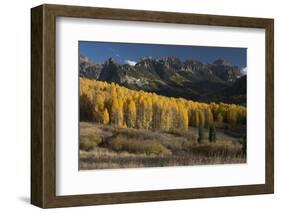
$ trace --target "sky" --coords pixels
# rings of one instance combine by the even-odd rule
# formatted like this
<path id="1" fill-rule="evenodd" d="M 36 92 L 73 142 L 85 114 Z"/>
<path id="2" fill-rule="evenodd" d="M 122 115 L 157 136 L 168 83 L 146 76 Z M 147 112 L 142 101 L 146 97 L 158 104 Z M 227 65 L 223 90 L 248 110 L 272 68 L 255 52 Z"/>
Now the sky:
<path id="1" fill-rule="evenodd" d="M 117 63 L 122 64 L 128 64 L 133 65 L 138 62 L 141 58 L 146 57 L 151 57 L 157 59 L 166 56 L 173 56 L 178 58 L 183 61 L 188 59 L 197 60 L 206 63 L 211 63 L 217 59 L 224 59 L 234 65 L 238 66 L 241 70 L 246 72 L 247 65 L 246 60 L 247 48 L 214 47 L 198 46 L 172 45 L 148 44 L 125 43 L 105 42 L 83 41 L 79 41 L 79 55 L 85 56 L 94 61 L 101 64 L 109 58 L 113 58 Z"/>

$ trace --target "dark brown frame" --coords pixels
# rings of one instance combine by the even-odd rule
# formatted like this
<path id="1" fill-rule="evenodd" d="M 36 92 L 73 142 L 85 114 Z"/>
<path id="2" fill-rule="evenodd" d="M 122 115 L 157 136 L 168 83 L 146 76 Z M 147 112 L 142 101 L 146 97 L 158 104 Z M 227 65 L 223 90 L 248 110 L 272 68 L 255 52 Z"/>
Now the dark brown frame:
<path id="1" fill-rule="evenodd" d="M 148 11 L 117 9 L 85 7 L 57 5 L 42 5 L 31 9 L 31 115 L 31 203 L 37 206 L 45 208 L 90 205 L 123 203 L 140 202 L 212 197 L 246 195 L 274 193 L 274 20 L 270 19 L 226 16 L 206 15 L 178 13 Z M 99 194 L 81 195 L 56 196 L 56 92 L 56 59 L 55 55 L 56 51 L 56 17 L 69 17 L 137 21 L 203 25 L 222 26 L 257 28 L 265 29 L 266 35 L 266 117 L 266 148 L 265 152 L 266 156 L 266 183 L 257 185 L 226 186 L 188 189 L 176 189 L 166 190 Z"/>

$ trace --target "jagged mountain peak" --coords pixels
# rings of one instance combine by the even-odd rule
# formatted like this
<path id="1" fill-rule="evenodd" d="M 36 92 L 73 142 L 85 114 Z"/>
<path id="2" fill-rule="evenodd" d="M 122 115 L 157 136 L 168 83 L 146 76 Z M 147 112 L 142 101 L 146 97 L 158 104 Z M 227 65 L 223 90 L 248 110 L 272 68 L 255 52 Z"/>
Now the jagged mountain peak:
<path id="1" fill-rule="evenodd" d="M 90 66 L 91 65 L 99 65 L 97 63 L 92 60 L 88 57 L 87 56 L 79 55 L 79 63 L 84 63 Z"/>
<path id="2" fill-rule="evenodd" d="M 160 64 L 161 63 L 169 69 L 179 69 L 181 68 L 183 64 L 182 64 L 181 60 L 176 57 L 172 56 L 166 56 L 168 57 L 163 57 L 160 59 L 159 60 Z"/>
<path id="3" fill-rule="evenodd" d="M 178 62 L 181 62 L 180 59 L 176 58 L 178 57 L 172 56 L 165 56 L 159 59 L 161 61 Z"/>
<path id="4" fill-rule="evenodd" d="M 135 66 L 138 67 L 152 68 L 155 64 L 156 63 L 156 59 L 151 58 L 147 57 L 142 58 L 139 62 L 137 62 Z"/>
<path id="5" fill-rule="evenodd" d="M 217 65 L 232 66 L 226 59 L 220 58 L 218 59 L 213 62 L 213 64 Z"/>
<path id="6" fill-rule="evenodd" d="M 114 64 L 118 65 L 117 64 L 113 58 L 111 57 L 107 59 L 104 63 L 104 65 Z"/>
<path id="7" fill-rule="evenodd" d="M 215 91 L 233 85 L 242 75 L 238 67 L 232 65 L 224 59 L 218 59 L 211 63 L 204 63 L 200 61 L 188 59 L 189 60 L 182 61 L 178 58 L 173 56 L 168 56 L 157 59 L 148 57 L 141 58 L 134 66 L 126 64 L 118 64 L 113 58 L 109 58 L 102 64 L 93 63 L 86 57 L 79 57 L 80 61 L 79 66 L 80 76 L 103 81 L 114 82 L 132 89 L 149 91 L 168 96 L 182 97 L 194 100 L 209 100 L 204 95 L 211 91 Z"/>

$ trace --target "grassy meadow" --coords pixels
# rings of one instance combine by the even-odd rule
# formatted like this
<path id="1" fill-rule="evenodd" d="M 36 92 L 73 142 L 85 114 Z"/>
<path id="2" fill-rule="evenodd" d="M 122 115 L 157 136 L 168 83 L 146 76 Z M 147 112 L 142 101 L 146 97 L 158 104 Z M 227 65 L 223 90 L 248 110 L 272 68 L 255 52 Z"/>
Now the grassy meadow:
<path id="1" fill-rule="evenodd" d="M 187 165 L 229 164 L 242 163 L 246 163 L 246 157 L 241 142 L 241 138 L 231 136 L 225 132 L 229 133 L 232 132 L 232 135 L 239 134 L 236 129 L 233 130 L 229 128 L 221 129 L 216 132 L 218 138 L 215 143 L 209 142 L 208 137 L 209 130 L 204 127 L 204 139 L 198 144 L 198 129 L 193 127 L 189 127 L 188 131 L 184 132 L 162 131 L 157 131 L 129 128 L 121 128 L 111 125 L 107 125 L 90 122 L 80 122 L 80 159 L 79 164 L 80 170 L 99 169 L 129 168 L 148 167 L 180 166 Z"/>

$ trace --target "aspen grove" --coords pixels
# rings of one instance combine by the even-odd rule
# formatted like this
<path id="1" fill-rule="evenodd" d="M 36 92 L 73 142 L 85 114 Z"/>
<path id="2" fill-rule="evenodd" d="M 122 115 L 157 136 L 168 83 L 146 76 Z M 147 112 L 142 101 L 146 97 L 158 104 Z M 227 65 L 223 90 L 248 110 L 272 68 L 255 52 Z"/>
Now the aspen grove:
<path id="1" fill-rule="evenodd" d="M 223 123 L 236 124 L 246 124 L 246 108 L 242 105 L 218 103 L 210 103 L 210 104 L 192 101 L 180 98 L 167 97 L 148 92 L 131 90 L 114 83 L 109 83 L 80 77 L 80 121 L 89 121 L 104 124 L 109 124 L 117 127 L 130 128 L 146 129 L 166 131 L 186 131 L 189 126 L 199 127 L 200 124 L 204 127 L 209 127 L 214 124 L 218 129 Z"/>

